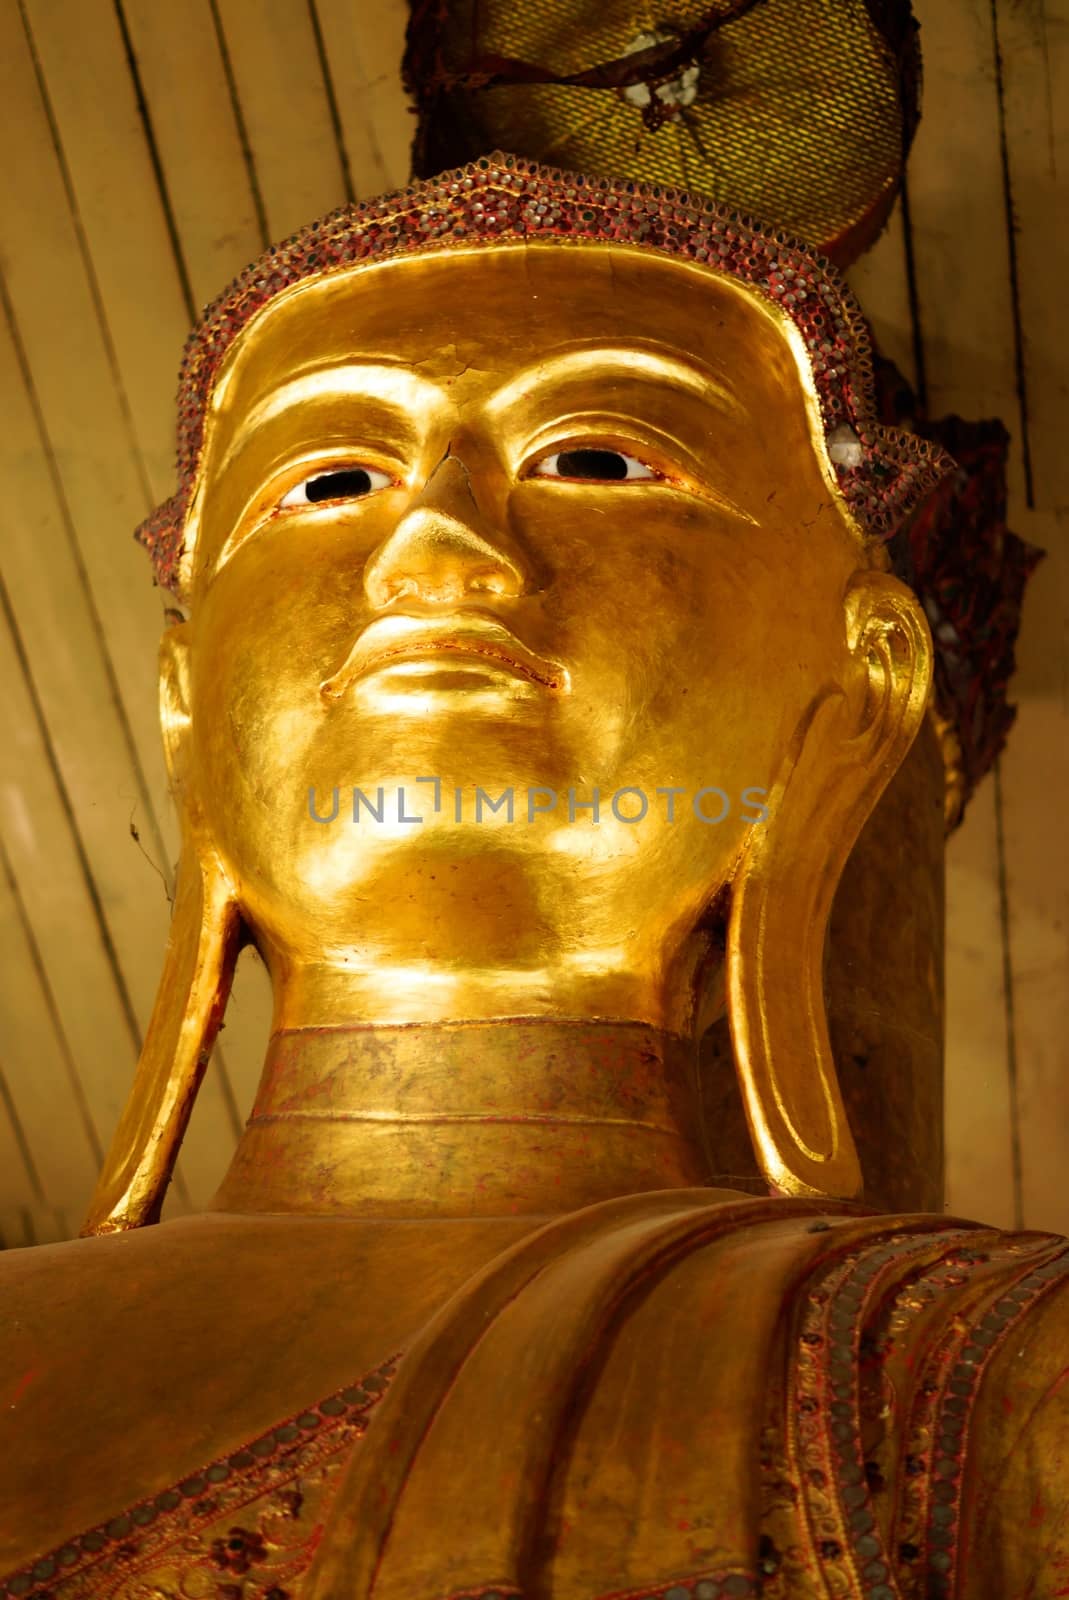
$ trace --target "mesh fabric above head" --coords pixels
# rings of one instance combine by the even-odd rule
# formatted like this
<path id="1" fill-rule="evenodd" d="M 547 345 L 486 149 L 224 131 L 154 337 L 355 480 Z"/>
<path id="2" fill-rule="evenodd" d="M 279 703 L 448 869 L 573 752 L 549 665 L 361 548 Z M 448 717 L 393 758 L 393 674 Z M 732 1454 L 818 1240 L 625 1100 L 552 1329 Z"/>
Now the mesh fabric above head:
<path id="1" fill-rule="evenodd" d="M 670 8 L 651 7 L 647 0 L 412 0 L 405 73 L 420 112 L 415 164 L 421 174 L 457 164 L 496 146 L 593 173 L 626 172 L 637 180 L 682 185 L 787 228 L 845 266 L 873 241 L 890 212 L 917 119 L 920 60 L 909 0 L 679 0 Z"/>

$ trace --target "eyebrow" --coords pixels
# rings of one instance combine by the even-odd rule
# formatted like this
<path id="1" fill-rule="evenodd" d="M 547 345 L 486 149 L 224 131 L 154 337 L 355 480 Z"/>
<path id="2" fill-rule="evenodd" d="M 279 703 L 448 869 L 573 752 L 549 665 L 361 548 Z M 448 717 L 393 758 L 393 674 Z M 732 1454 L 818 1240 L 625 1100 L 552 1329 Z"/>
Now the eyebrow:
<path id="1" fill-rule="evenodd" d="M 491 414 L 506 409 L 527 397 L 533 389 L 544 383 L 616 370 L 628 377 L 650 378 L 684 390 L 738 420 L 749 420 L 749 413 L 737 396 L 704 365 L 669 353 L 635 344 L 620 346 L 589 346 L 569 349 L 543 357 L 501 387 L 487 404 Z"/>
<path id="2" fill-rule="evenodd" d="M 225 468 L 249 435 L 285 412 L 311 400 L 331 396 L 374 400 L 406 414 L 419 411 L 430 399 L 442 399 L 442 391 L 438 385 L 419 376 L 406 363 L 348 362 L 308 370 L 280 385 L 252 407 L 231 440 L 219 466 Z"/>
<path id="3" fill-rule="evenodd" d="M 545 356 L 506 382 L 489 398 L 486 408 L 491 416 L 509 409 L 545 383 L 617 370 L 623 375 L 645 377 L 680 388 L 737 420 L 749 420 L 749 414 L 737 396 L 704 365 L 663 351 L 631 344 L 620 346 L 580 346 Z M 307 370 L 279 386 L 255 404 L 228 445 L 218 470 L 227 467 L 250 434 L 297 405 L 312 399 L 333 396 L 375 400 L 407 415 L 420 410 L 432 399 L 443 399 L 441 386 L 416 374 L 407 363 L 354 361 Z"/>

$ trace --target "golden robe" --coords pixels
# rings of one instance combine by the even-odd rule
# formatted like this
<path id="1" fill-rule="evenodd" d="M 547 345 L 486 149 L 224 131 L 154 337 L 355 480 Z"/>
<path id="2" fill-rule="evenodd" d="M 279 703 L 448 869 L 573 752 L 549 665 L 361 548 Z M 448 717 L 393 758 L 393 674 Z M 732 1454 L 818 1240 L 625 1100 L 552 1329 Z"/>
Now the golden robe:
<path id="1" fill-rule="evenodd" d="M 494 1258 L 440 1308 L 406 1352 L 384 1350 L 378 1367 L 147 1501 L 130 1506 L 0 1582 L 1 1600 L 170 1600 L 300 1600 L 318 1560 L 340 1593 L 383 1600 L 542 1597 L 564 1600 L 796 1600 L 847 1596 L 867 1600 L 1052 1600 L 1069 1589 L 1069 1240 L 1037 1233 L 1010 1235 L 942 1215 L 882 1216 L 839 1202 L 720 1197 L 695 1188 L 622 1197 L 553 1220 Z"/>

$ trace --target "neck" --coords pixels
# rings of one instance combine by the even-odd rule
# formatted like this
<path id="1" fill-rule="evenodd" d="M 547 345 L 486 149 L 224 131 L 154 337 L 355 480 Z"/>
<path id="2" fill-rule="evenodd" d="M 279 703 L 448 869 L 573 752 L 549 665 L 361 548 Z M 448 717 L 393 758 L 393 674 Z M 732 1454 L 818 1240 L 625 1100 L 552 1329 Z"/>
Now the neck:
<path id="1" fill-rule="evenodd" d="M 489 1021 L 284 1027 L 272 1037 L 254 1110 L 211 1209 L 235 1212 L 275 1212 L 409 1218 L 558 1213 L 624 1194 L 705 1184 L 709 1172 L 700 1150 L 696 1052 L 693 1042 L 645 1023 L 515 1018 Z"/>

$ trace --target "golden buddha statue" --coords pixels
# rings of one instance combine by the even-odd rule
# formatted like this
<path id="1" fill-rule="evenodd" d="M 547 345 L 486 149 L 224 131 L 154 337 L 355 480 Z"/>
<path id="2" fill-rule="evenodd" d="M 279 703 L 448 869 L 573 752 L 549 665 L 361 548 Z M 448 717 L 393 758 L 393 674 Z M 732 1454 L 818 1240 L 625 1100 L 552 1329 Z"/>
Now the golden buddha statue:
<path id="1" fill-rule="evenodd" d="M 570 176 L 501 155 L 308 228 L 247 271 L 206 313 L 187 350 L 180 393 L 179 490 L 142 531 L 162 581 L 189 607 L 161 644 L 161 719 L 184 840 L 172 934 L 146 1049 L 81 1241 L 6 1255 L 0 1597 L 455 1600 L 465 1597 L 662 1600 L 1053 1596 L 1069 1586 L 1068 1241 L 925 1214 L 882 1216 L 858 1200 L 863 1181 L 831 1058 L 821 990 L 825 926 L 842 864 L 925 717 L 932 649 L 922 608 L 889 570 L 883 540 L 948 465 L 936 450 L 873 423 L 860 315 L 830 269 L 798 244 L 674 192 Z M 208 1212 L 159 1224 L 161 1202 L 243 939 L 258 946 L 274 985 L 274 1024 L 257 1101 L 231 1166 Z M 704 1137 L 697 1040 L 724 1012 L 765 1196 L 720 1187 Z"/>

